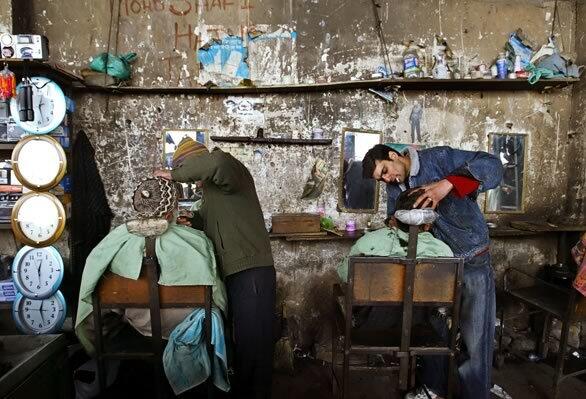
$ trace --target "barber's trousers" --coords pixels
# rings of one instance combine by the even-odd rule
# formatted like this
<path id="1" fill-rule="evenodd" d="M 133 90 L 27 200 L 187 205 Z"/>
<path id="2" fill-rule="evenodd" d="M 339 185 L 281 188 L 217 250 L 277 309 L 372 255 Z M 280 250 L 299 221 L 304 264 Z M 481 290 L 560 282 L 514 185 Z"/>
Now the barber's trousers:
<path id="1" fill-rule="evenodd" d="M 491 376 L 495 327 L 496 307 L 494 276 L 489 252 L 475 257 L 465 262 L 464 269 L 460 318 L 460 332 L 463 343 L 464 361 L 460 363 L 458 370 L 460 379 L 460 398 L 465 399 L 490 399 Z M 447 359 L 442 356 L 429 356 L 423 361 L 422 379 L 424 383 L 438 393 L 444 395 L 446 386 Z"/>
<path id="2" fill-rule="evenodd" d="M 271 266 L 248 269 L 229 276 L 225 279 L 229 302 L 229 316 L 232 321 L 234 345 L 234 363 L 235 379 L 231 381 L 233 391 L 232 398 L 243 398 L 266 399 L 271 397 L 273 355 L 274 349 L 274 335 L 276 283 L 275 269 Z"/>

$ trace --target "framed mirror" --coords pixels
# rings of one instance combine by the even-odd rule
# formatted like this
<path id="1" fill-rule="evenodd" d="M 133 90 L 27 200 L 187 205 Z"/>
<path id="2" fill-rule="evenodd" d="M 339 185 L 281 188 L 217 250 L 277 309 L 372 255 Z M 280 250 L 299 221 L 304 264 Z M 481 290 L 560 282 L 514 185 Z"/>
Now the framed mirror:
<path id="1" fill-rule="evenodd" d="M 514 133 L 490 133 L 488 136 L 489 142 L 488 147 L 490 153 L 495 155 L 501 160 L 504 169 L 503 178 L 500 185 L 496 188 L 486 192 L 485 212 L 490 213 L 524 213 L 525 176 L 525 162 L 527 155 L 527 135 Z"/>
<path id="2" fill-rule="evenodd" d="M 342 132 L 342 140 L 338 207 L 342 212 L 363 213 L 376 213 L 378 209 L 379 186 L 374 179 L 364 179 L 362 176 L 362 160 L 367 151 L 375 145 L 381 143 L 382 139 L 382 131 L 365 130 L 346 128 Z"/>
<path id="3" fill-rule="evenodd" d="M 174 152 L 181 141 L 187 136 L 197 142 L 208 145 L 208 134 L 207 129 L 196 129 L 194 130 L 166 130 L 163 134 L 163 147 L 162 162 L 165 169 L 172 169 L 172 161 Z M 182 192 L 180 196 L 179 203 L 179 208 L 190 208 L 193 203 L 202 197 L 201 189 L 197 184 L 181 183 L 182 188 Z"/>

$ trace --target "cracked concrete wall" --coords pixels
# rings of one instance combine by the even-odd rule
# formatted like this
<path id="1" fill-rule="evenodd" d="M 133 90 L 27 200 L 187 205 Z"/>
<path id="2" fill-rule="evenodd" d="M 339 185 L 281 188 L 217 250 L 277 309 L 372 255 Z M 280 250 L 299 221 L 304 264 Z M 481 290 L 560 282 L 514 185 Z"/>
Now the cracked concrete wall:
<path id="1" fill-rule="evenodd" d="M 428 145 L 442 144 L 472 150 L 487 150 L 488 132 L 519 132 L 528 134 L 529 146 L 524 218 L 564 215 L 567 187 L 573 185 L 569 166 L 577 162 L 570 156 L 584 139 L 569 137 L 572 108 L 572 88 L 545 94 L 530 91 L 500 92 L 417 91 L 400 93 L 398 120 L 393 119 L 388 104 L 364 90 L 321 93 L 245 96 L 240 97 L 172 95 L 112 96 L 80 93 L 77 98 L 76 128 L 85 130 L 96 149 L 96 155 L 117 225 L 130 215 L 130 195 L 135 184 L 161 164 L 162 132 L 166 129 L 208 128 L 210 135 L 251 135 L 259 125 L 269 135 L 281 134 L 308 138 L 312 127 L 321 127 L 333 140 L 332 147 L 223 146 L 245 162 L 253 173 L 267 222 L 273 212 L 316 211 L 318 202 L 298 199 L 315 159 L 323 158 L 332 172 L 323 194 L 328 214 L 340 224 L 353 217 L 361 227 L 370 219 L 379 224 L 384 219 L 385 195 L 381 189 L 379 212 L 375 215 L 339 213 L 336 209 L 341 133 L 344 127 L 381 130 L 385 141 L 410 142 L 409 114 L 417 101 L 423 105 L 422 132 L 426 133 Z M 272 33 L 282 29 L 296 33 L 294 41 L 291 37 L 249 44 L 249 73 L 257 84 L 325 82 L 367 78 L 382 62 L 370 2 L 309 0 L 302 1 L 252 0 L 107 0 L 39 0 L 34 2 L 34 28 L 49 37 L 52 59 L 78 71 L 86 66 L 90 57 L 103 51 L 137 52 L 132 86 L 196 86 L 204 77 L 194 54 L 200 46 L 230 34 L 247 39 L 246 32 Z M 465 1 L 447 0 L 408 2 L 382 0 L 381 15 L 393 65 L 399 62 L 399 43 L 407 38 L 430 45 L 434 33 L 443 33 L 456 55 L 462 57 L 467 65 L 482 62 L 489 65 L 504 45 L 508 34 L 520 26 L 535 43 L 544 43 L 552 28 L 555 1 Z M 292 341 L 303 350 L 312 350 L 327 339 L 327 316 L 331 284 L 335 281 L 335 266 L 347 252 L 351 243 L 292 243 L 273 241 L 282 307 L 290 322 Z M 498 274 L 509 264 L 524 265 L 530 270 L 555 260 L 555 242 L 549 237 L 493 240 L 493 253 Z M 555 31 L 558 42 L 566 54 L 576 57 L 576 1 L 560 1 Z M 520 215 L 488 215 L 490 220 L 504 223 Z M 234 111 L 234 104 L 241 104 L 251 112 Z"/>

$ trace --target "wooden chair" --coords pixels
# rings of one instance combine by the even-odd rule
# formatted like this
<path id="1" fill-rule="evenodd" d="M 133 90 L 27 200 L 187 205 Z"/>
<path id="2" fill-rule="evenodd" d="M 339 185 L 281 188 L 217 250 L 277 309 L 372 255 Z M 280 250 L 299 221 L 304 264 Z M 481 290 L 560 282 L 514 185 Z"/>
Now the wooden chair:
<path id="1" fill-rule="evenodd" d="M 463 267 L 463 260 L 459 258 L 423 258 L 415 259 L 416 248 L 412 248 L 412 242 L 417 233 L 417 226 L 411 226 L 409 251 L 408 258 L 374 257 L 349 257 L 348 284 L 335 284 L 333 290 L 333 304 L 335 320 L 332 330 L 332 388 L 336 396 L 341 389 L 342 397 L 346 399 L 350 370 L 374 370 L 369 367 L 350 366 L 350 355 L 355 354 L 386 354 L 399 358 L 399 366 L 381 368 L 385 374 L 399 370 L 399 389 L 406 391 L 414 384 L 415 356 L 440 355 L 449 355 L 448 397 L 452 397 L 455 375 L 456 337 L 459 324 L 459 314 Z M 402 308 L 402 321 L 400 329 L 389 331 L 363 331 L 359 328 L 352 328 L 352 319 L 353 309 L 358 306 L 391 306 L 399 304 Z M 412 335 L 413 305 L 434 307 L 445 306 L 452 309 L 452 323 L 447 344 L 441 338 L 432 334 L 421 334 L 417 331 Z M 337 355 L 341 347 L 343 353 L 342 376 L 340 385 L 336 371 Z"/>
<path id="2" fill-rule="evenodd" d="M 104 392 L 106 385 L 105 361 L 109 359 L 144 359 L 152 361 L 154 368 L 157 397 L 161 398 L 165 396 L 165 384 L 162 363 L 163 344 L 160 312 L 160 308 L 205 307 L 204 329 L 206 346 L 209 358 L 213 361 L 214 352 L 211 341 L 211 318 L 212 286 L 158 286 L 159 268 L 155 252 L 155 237 L 146 237 L 146 254 L 143 260 L 143 265 L 139 279 L 135 280 L 124 278 L 109 272 L 103 276 L 93 296 L 93 314 L 96 332 L 96 353 L 100 391 Z M 107 352 L 102 334 L 102 324 L 101 309 L 124 309 L 127 308 L 149 308 L 150 312 L 152 335 L 152 351 L 140 352 Z M 208 386 L 208 397 L 212 397 L 213 387 L 211 375 L 207 382 Z"/>

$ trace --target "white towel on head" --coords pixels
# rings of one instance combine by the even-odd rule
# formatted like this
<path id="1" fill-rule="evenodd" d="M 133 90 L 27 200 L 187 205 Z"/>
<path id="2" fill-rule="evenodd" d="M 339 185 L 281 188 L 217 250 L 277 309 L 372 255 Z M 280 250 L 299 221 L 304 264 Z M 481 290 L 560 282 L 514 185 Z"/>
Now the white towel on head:
<path id="1" fill-rule="evenodd" d="M 403 223 L 410 225 L 420 225 L 433 223 L 439 215 L 431 208 L 422 208 L 424 209 L 401 210 L 397 210 L 394 215 L 397 219 Z"/>

